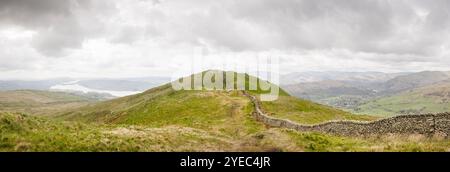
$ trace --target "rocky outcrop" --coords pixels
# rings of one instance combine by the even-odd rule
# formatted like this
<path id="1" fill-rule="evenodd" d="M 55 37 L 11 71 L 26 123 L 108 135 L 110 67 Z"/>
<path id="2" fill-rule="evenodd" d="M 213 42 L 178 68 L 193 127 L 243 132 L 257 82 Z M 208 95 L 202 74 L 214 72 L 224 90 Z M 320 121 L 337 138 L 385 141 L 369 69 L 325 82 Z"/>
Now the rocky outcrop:
<path id="1" fill-rule="evenodd" d="M 268 115 L 263 111 L 260 103 L 257 98 L 245 92 L 243 93 L 253 102 L 255 110 L 254 110 L 253 115 L 257 120 L 262 122 L 269 126 L 293 129 L 299 131 L 311 131 L 327 133 L 346 136 L 367 136 L 372 135 L 395 134 L 420 134 L 430 136 L 437 135 L 449 138 L 450 134 L 450 113 L 427 114 L 415 115 L 402 115 L 369 122 L 351 121 L 334 121 L 313 125 L 307 125 L 299 124 L 289 120 L 276 118 Z"/>

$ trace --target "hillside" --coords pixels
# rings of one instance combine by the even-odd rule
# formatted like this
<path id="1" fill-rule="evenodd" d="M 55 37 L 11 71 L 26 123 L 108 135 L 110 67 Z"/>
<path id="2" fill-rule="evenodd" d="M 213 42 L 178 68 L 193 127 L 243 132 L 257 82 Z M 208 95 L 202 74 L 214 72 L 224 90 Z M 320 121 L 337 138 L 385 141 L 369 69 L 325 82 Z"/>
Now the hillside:
<path id="1" fill-rule="evenodd" d="M 448 146 L 448 142 L 442 141 L 422 140 L 421 145 L 409 144 L 407 140 L 399 140 L 393 145 L 385 144 L 393 138 L 385 138 L 373 140 L 363 140 L 312 133 L 300 133 L 276 128 L 266 129 L 262 124 L 258 124 L 248 117 L 240 122 L 246 126 L 253 126 L 251 131 L 245 135 L 233 138 L 226 135 L 192 128 L 173 126 L 154 128 L 139 126 L 126 126 L 85 124 L 77 122 L 68 122 L 56 121 L 28 115 L 0 112 L 0 151 L 357 151 L 445 151 Z"/>
<path id="2" fill-rule="evenodd" d="M 273 101 L 262 102 L 262 107 L 271 115 L 278 118 L 288 119 L 301 124 L 314 124 L 321 123 L 329 121 L 338 120 L 347 120 L 368 121 L 377 119 L 376 117 L 363 115 L 356 115 L 331 107 L 311 102 L 311 101 L 300 99 L 294 97 L 288 96 L 280 96 L 277 100 Z"/>
<path id="3" fill-rule="evenodd" d="M 348 76 L 343 75 L 343 78 L 336 77 L 335 80 L 325 80 L 321 81 L 300 83 L 281 86 L 294 96 L 348 111 L 355 112 L 361 115 L 365 113 L 378 116 L 382 116 L 398 114 L 406 114 L 426 112 L 440 112 L 445 111 L 445 105 L 433 99 L 440 99 L 440 97 L 420 96 L 425 94 L 415 93 L 410 93 L 412 90 L 430 86 L 433 90 L 432 85 L 450 79 L 449 72 L 433 71 L 423 71 L 414 73 L 402 74 L 398 76 L 392 75 L 391 78 L 384 81 L 380 80 L 374 82 L 365 78 L 358 78 L 357 74 L 352 81 L 348 80 Z M 410 102 L 405 104 L 404 100 Z M 413 100 L 405 100 L 413 98 Z M 416 94 L 414 96 L 409 94 Z"/>
<path id="4" fill-rule="evenodd" d="M 449 79 L 450 77 L 446 72 L 436 71 L 422 71 L 424 72 L 420 72 L 401 76 L 399 76 L 390 80 L 383 84 L 382 89 L 383 94 L 392 94 L 399 93 L 399 92 L 407 90 L 421 87 Z"/>
<path id="5" fill-rule="evenodd" d="M 317 82 L 326 81 L 348 81 L 353 82 L 351 81 L 364 82 L 384 82 L 388 80 L 392 79 L 398 76 L 405 75 L 409 73 L 393 73 L 371 72 L 346 72 L 330 71 L 328 72 L 299 72 L 289 73 L 281 76 L 281 82 L 284 85 L 289 85 L 301 83 Z"/>
<path id="6" fill-rule="evenodd" d="M 122 124 L 116 125 L 106 125 L 94 123 L 85 123 L 74 121 L 62 121 L 14 113 L 6 113 L 0 112 L 0 151 L 104 151 L 208 151 L 338 151 L 448 151 L 449 144 L 447 140 L 428 138 L 417 136 L 412 137 L 404 136 L 388 136 L 363 138 L 340 137 L 316 133 L 304 133 L 286 129 L 276 128 L 268 128 L 263 124 L 254 120 L 249 113 L 252 109 L 244 108 L 237 113 L 223 118 L 218 127 L 209 126 L 217 130 L 199 129 L 199 126 L 212 125 L 207 121 L 200 121 L 193 127 L 187 127 L 176 125 L 170 125 L 158 127 L 150 127 L 143 125 L 126 125 Z"/>
<path id="7" fill-rule="evenodd" d="M 437 83 L 398 93 L 391 96 L 384 97 L 370 101 L 354 109 L 355 113 L 376 115 L 383 116 L 388 116 L 400 114 L 414 114 L 427 113 L 446 112 L 450 111 L 450 80 L 446 80 Z"/>
<path id="8" fill-rule="evenodd" d="M 78 120 L 90 122 L 96 122 L 122 124 L 144 125 L 156 127 L 167 125 L 183 125 L 188 127 L 197 126 L 198 121 L 206 122 L 207 126 L 212 124 L 216 126 L 228 116 L 233 114 L 240 113 L 238 110 L 247 107 L 249 103 L 240 91 L 210 91 L 206 90 L 188 91 L 184 90 L 178 91 L 173 90 L 170 84 L 151 89 L 143 93 L 90 105 L 79 109 L 61 114 L 59 118 L 74 120 Z M 295 120 L 301 123 L 318 123 L 330 120 L 349 119 L 361 120 L 374 119 L 361 116 L 356 116 L 349 113 L 326 106 L 321 105 L 305 100 L 295 98 L 288 95 L 284 90 L 280 89 L 278 100 L 271 102 L 266 102 L 262 105 L 275 115 L 282 115 L 283 117 Z M 264 91 L 259 90 L 250 91 L 250 93 L 257 95 Z M 249 78 L 254 76 L 246 75 L 246 85 L 247 91 Z"/>
<path id="9" fill-rule="evenodd" d="M 150 128 L 135 126 L 111 126 L 91 124 L 87 124 L 76 122 L 70 122 L 56 121 L 34 116 L 29 116 L 21 114 L 7 113 L 0 112 L 0 152 L 3 151 L 213 151 L 234 150 L 232 144 L 224 137 L 213 135 L 204 131 L 191 128 L 171 126 L 158 128 Z"/>
<path id="10" fill-rule="evenodd" d="M 359 82 L 353 81 L 346 81 L 329 80 L 325 81 L 321 81 L 303 83 L 281 86 L 293 96 L 305 99 L 343 109 L 348 109 L 353 107 L 376 95 L 377 93 L 375 90 L 371 89 L 368 83 Z"/>
<path id="11" fill-rule="evenodd" d="M 71 108 L 80 107 L 96 101 L 103 100 L 98 95 L 94 94 L 69 93 L 63 92 L 43 91 L 33 90 L 18 90 L 14 91 L 0 91 L 0 111 L 18 112 L 32 114 L 37 115 L 41 115 L 51 113 L 55 113 L 67 108 Z"/>
<path id="12" fill-rule="evenodd" d="M 254 110 L 251 101 L 240 91 L 213 91 L 209 90 L 185 91 L 174 91 L 169 83 L 132 96 L 94 103 L 78 108 L 61 112 L 46 118 L 15 113 L 0 112 L 0 151 L 444 151 L 449 147 L 448 142 L 440 140 L 425 138 L 412 138 L 400 136 L 392 137 L 362 138 L 340 137 L 316 133 L 304 133 L 282 128 L 270 128 L 254 119 L 251 114 Z M 294 98 L 281 90 L 279 100 L 263 103 L 265 110 L 270 111 L 274 116 L 286 118 L 301 123 L 309 124 L 342 119 L 369 120 L 374 117 L 362 116 L 355 116 L 339 110 L 307 101 Z M 248 91 L 255 96 L 264 91 L 258 90 Z M 247 81 L 251 76 L 246 75 Z"/>

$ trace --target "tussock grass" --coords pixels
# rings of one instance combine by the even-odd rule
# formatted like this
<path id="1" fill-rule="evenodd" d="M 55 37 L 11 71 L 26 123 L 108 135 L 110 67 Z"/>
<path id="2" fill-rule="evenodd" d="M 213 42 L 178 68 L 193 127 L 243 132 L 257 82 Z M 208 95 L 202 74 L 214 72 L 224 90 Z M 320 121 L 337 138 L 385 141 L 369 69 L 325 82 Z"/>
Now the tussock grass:
<path id="1" fill-rule="evenodd" d="M 123 151 L 314 151 L 369 151 L 404 151 L 408 152 L 425 151 L 449 151 L 450 142 L 442 138 L 427 138 L 419 135 L 405 136 L 377 136 L 362 138 L 341 137 L 318 133 L 302 133 L 292 130 L 276 128 L 267 128 L 263 125 L 252 120 L 249 114 L 243 116 L 240 125 L 240 129 L 234 130 L 210 130 L 173 125 L 158 127 L 150 127 L 139 125 L 125 125 L 85 124 L 77 122 L 65 122 L 20 114 L 0 113 L 0 151 Z"/>

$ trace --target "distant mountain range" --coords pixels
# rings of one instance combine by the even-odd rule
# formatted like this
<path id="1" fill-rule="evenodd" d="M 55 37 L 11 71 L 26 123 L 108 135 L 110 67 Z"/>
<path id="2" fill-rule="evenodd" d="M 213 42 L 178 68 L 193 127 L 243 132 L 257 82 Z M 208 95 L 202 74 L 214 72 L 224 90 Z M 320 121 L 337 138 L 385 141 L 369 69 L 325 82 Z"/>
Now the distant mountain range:
<path id="1" fill-rule="evenodd" d="M 56 79 L 38 80 L 34 81 L 14 80 L 8 80 L 0 81 L 0 91 L 25 90 L 48 90 L 70 92 L 97 93 L 107 95 L 104 97 L 119 97 L 139 93 L 147 89 L 169 82 L 171 78 L 161 77 L 145 77 L 143 78 L 131 78 L 109 79 L 105 78 L 93 79 L 62 78 Z"/>
<path id="2" fill-rule="evenodd" d="M 449 79 L 450 75 L 446 72 L 432 71 L 426 71 L 424 72 L 420 72 L 396 77 L 384 83 L 383 84 L 382 90 L 387 94 L 397 93 L 403 91 L 420 87 L 428 85 Z"/>
<path id="3" fill-rule="evenodd" d="M 280 76 L 281 87 L 294 96 L 360 114 L 366 114 L 382 116 L 388 116 L 400 114 L 422 113 L 447 111 L 444 106 L 448 105 L 440 101 L 447 98 L 445 93 L 448 86 L 446 83 L 450 78 L 450 72 L 434 71 L 422 71 L 424 72 L 394 73 L 370 72 L 309 72 L 293 73 Z M 170 82 L 170 78 L 160 77 L 146 77 L 144 78 L 131 78 L 109 79 L 105 78 L 89 79 L 64 78 L 32 81 L 22 81 L 18 80 L 0 81 L 0 91 L 23 90 L 37 90 L 67 92 L 73 94 L 84 96 L 89 95 L 101 100 L 116 98 L 140 93 L 150 88 Z M 433 93 L 429 90 L 445 92 L 443 94 Z M 426 96 L 431 94 L 436 96 Z"/>
<path id="4" fill-rule="evenodd" d="M 354 76 L 347 72 L 318 72 L 305 80 L 305 76 L 312 73 L 299 73 L 291 74 L 281 77 L 285 79 L 290 78 L 294 81 L 301 81 L 295 84 L 287 84 L 281 86 L 289 93 L 297 97 L 303 98 L 358 113 L 377 115 L 388 115 L 418 113 L 437 112 L 448 111 L 439 105 L 445 106 L 437 100 L 445 99 L 445 94 L 437 94 L 431 99 L 425 99 L 428 101 L 414 102 L 410 100 L 418 99 L 417 95 L 421 95 L 421 99 L 426 97 L 427 93 L 433 90 L 437 92 L 448 89 L 447 83 L 450 78 L 450 72 L 432 71 L 424 71 L 413 73 L 401 73 L 389 74 L 372 72 L 362 73 L 353 73 Z M 413 107 L 421 107 L 420 111 Z M 375 102 L 385 102 L 380 104 Z M 412 103 L 404 103 L 408 101 Z M 424 94 L 419 93 L 424 91 Z"/>
<path id="5" fill-rule="evenodd" d="M 299 72 L 291 73 L 284 75 L 280 76 L 280 82 L 284 85 L 288 85 L 300 83 L 316 82 L 333 80 L 334 81 L 345 81 L 368 82 L 383 82 L 394 78 L 398 76 L 410 74 L 408 73 L 393 73 L 371 72 L 337 72 L 333 71 L 331 72 Z"/>

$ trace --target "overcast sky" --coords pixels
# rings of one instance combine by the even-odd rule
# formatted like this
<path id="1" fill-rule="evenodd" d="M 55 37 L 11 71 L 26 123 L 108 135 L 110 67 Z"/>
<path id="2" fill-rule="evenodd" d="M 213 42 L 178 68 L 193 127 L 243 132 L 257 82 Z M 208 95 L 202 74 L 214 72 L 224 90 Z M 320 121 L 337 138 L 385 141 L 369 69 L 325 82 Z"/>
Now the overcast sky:
<path id="1" fill-rule="evenodd" d="M 280 57 L 281 73 L 300 71 L 377 71 L 390 72 L 432 70 L 450 70 L 450 1 L 444 0 L 280 0 L 77 0 L 0 0 L 0 79 L 32 79 L 54 77 L 116 77 L 169 76 L 187 62 L 194 49 L 202 49 L 206 58 L 213 61 L 233 58 L 245 61 L 246 56 L 257 54 Z"/>

